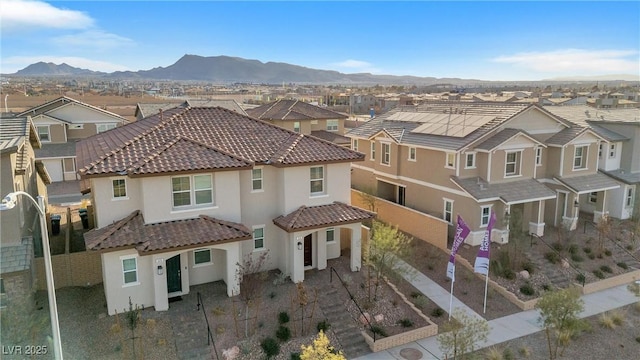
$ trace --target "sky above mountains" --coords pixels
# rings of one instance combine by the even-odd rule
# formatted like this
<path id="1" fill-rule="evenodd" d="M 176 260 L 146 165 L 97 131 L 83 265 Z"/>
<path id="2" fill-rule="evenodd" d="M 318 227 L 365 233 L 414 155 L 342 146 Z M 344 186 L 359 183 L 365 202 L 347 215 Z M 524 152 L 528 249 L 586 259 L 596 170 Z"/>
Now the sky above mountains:
<path id="1" fill-rule="evenodd" d="M 623 74 L 640 75 L 640 2 L 636 1 L 517 1 L 513 2 L 417 1 L 402 2 L 392 1 L 247 1 L 75 1 L 3 0 L 0 4 L 1 48 L 0 73 L 12 73 L 38 61 L 61 63 L 97 71 L 142 70 L 171 65 L 185 54 L 208 56 L 227 55 L 262 61 L 283 62 L 312 68 L 350 73 L 367 72 L 377 74 L 447 77 L 488 80 L 538 80 L 551 78 Z"/>

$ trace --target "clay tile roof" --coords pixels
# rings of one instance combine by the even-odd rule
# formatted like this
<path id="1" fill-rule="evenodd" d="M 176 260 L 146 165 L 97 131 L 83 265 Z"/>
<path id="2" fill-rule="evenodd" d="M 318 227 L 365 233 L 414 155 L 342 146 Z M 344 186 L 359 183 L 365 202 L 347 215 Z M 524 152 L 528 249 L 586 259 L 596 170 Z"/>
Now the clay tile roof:
<path id="1" fill-rule="evenodd" d="M 256 163 L 270 164 L 276 166 L 293 166 L 302 164 L 362 161 L 365 155 L 308 135 L 302 135 L 221 107 L 194 108 L 189 107 L 172 109 L 79 141 L 76 152 L 79 171 L 83 178 L 94 176 L 125 175 L 137 175 L 199 170 L 217 170 L 247 168 Z"/>
<path id="2" fill-rule="evenodd" d="M 375 214 L 371 212 L 339 202 L 335 202 L 331 204 L 308 207 L 303 206 L 287 215 L 277 217 L 273 220 L 274 224 L 288 232 L 292 232 L 338 225 L 360 222 L 364 220 L 372 218 Z"/>
<path id="3" fill-rule="evenodd" d="M 298 100 L 285 100 L 283 99 L 251 109 L 246 110 L 248 115 L 261 120 L 306 120 L 329 119 L 343 119 L 347 117 L 343 114 L 336 112 Z"/>
<path id="4" fill-rule="evenodd" d="M 140 253 L 160 252 L 177 248 L 193 248 L 201 246 L 245 240 L 253 238 L 250 230 L 241 224 L 225 221 L 202 215 L 198 218 L 170 221 L 153 224 L 145 224 L 142 214 L 136 210 L 126 217 L 108 226 L 98 229 L 94 229 L 84 234 L 86 249 L 91 250 L 99 250 L 106 251 L 133 247 Z"/>

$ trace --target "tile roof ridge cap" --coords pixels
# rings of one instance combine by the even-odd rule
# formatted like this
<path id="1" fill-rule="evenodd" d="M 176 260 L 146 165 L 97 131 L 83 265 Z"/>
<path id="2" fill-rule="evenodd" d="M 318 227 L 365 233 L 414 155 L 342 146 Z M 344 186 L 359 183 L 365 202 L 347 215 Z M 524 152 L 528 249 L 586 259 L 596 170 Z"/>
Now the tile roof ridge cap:
<path id="1" fill-rule="evenodd" d="M 293 227 L 297 221 L 298 219 L 307 208 L 307 206 L 305 205 L 301 205 L 294 213 L 294 215 L 291 220 L 287 223 L 287 227 L 291 229 L 293 229 Z"/>
<path id="2" fill-rule="evenodd" d="M 294 133 L 288 137 L 274 153 L 278 157 L 272 162 L 280 163 L 287 157 L 296 146 L 304 137 L 304 135 L 300 133 Z"/>
<path id="3" fill-rule="evenodd" d="M 277 100 L 270 104 L 271 105 L 267 107 L 265 111 L 263 111 L 258 117 L 257 115 L 257 119 L 262 119 L 263 116 L 272 109 L 278 104 L 280 103 L 281 99 L 277 99 Z M 269 105 L 267 104 L 266 104 L 264 105 Z"/>
<path id="4" fill-rule="evenodd" d="M 249 164 L 253 165 L 255 162 L 249 159 L 246 159 L 237 155 L 227 151 L 211 145 L 206 144 L 191 138 L 182 136 L 179 136 L 179 140 L 189 141 L 190 142 L 195 144 L 206 148 L 212 150 L 240 161 L 243 161 Z"/>
<path id="5" fill-rule="evenodd" d="M 179 141 L 183 139 L 182 135 L 172 139 L 169 139 L 162 144 L 158 149 L 153 149 L 153 151 L 145 156 L 145 157 L 139 160 L 127 167 L 126 172 L 128 173 L 133 172 L 141 168 L 145 165 L 151 162 L 174 145 Z"/>
<path id="6" fill-rule="evenodd" d="M 140 210 L 134 210 L 131 214 L 120 220 L 111 224 L 113 227 L 101 235 L 96 241 L 93 247 L 101 245 L 106 239 L 114 234 L 139 215 L 143 219 L 142 215 Z"/>
<path id="7" fill-rule="evenodd" d="M 250 233 L 249 229 L 244 225 L 240 223 L 237 223 L 230 221 L 220 219 L 209 216 L 209 215 L 202 214 L 198 216 L 200 218 L 207 221 L 217 223 L 224 226 L 240 231 L 245 232 L 248 234 Z"/>

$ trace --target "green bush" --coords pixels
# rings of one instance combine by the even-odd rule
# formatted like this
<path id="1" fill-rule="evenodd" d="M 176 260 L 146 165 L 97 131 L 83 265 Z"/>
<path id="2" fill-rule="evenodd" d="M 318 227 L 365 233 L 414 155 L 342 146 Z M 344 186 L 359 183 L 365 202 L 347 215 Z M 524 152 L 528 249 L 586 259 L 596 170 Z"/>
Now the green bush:
<path id="1" fill-rule="evenodd" d="M 629 269 L 628 268 L 628 265 L 624 262 L 619 262 L 618 261 L 617 266 L 625 270 Z"/>
<path id="2" fill-rule="evenodd" d="M 285 324 L 289 322 L 290 320 L 290 318 L 287 312 L 285 311 L 278 313 L 278 318 L 279 324 Z"/>
<path id="3" fill-rule="evenodd" d="M 571 257 L 572 261 L 576 262 L 580 262 L 584 261 L 584 258 L 580 255 L 576 253 L 577 254 L 571 254 Z"/>
<path id="4" fill-rule="evenodd" d="M 596 277 L 600 279 L 604 279 L 605 277 L 604 273 L 599 269 L 597 269 L 593 271 L 593 273 Z"/>
<path id="5" fill-rule="evenodd" d="M 535 290 L 531 285 L 531 284 L 527 282 L 527 283 L 520 287 L 520 292 L 525 295 L 530 296 L 535 295 Z"/>
<path id="6" fill-rule="evenodd" d="M 608 256 L 612 256 L 612 252 L 608 249 L 605 249 L 604 252 L 605 255 Z"/>
<path id="7" fill-rule="evenodd" d="M 280 346 L 278 342 L 274 339 L 270 337 L 266 337 L 260 344 L 263 351 L 267 357 L 267 359 L 269 359 L 276 356 L 280 351 Z"/>
<path id="8" fill-rule="evenodd" d="M 276 332 L 276 336 L 281 342 L 285 342 L 289 340 L 291 337 L 291 332 L 289 328 L 281 325 Z"/>
<path id="9" fill-rule="evenodd" d="M 331 325 L 330 324 L 327 320 L 323 320 L 323 321 L 318 322 L 316 327 L 318 332 L 322 331 L 326 333 L 328 329 L 329 329 Z"/>
<path id="10" fill-rule="evenodd" d="M 405 318 L 398 320 L 397 323 L 398 324 L 405 328 L 408 328 L 413 326 L 414 325 L 413 321 L 407 318 Z"/>
<path id="11" fill-rule="evenodd" d="M 588 253 L 588 255 L 586 255 L 590 258 L 588 259 L 594 260 L 596 257 L 597 256 L 593 253 Z"/>
<path id="12" fill-rule="evenodd" d="M 298 352 L 294 352 L 290 353 L 290 360 L 301 360 L 300 353 Z"/>
<path id="13" fill-rule="evenodd" d="M 607 273 L 611 273 L 613 272 L 611 268 L 610 267 L 606 265 L 602 265 L 600 268 L 600 270 Z"/>
<path id="14" fill-rule="evenodd" d="M 559 242 L 556 242 L 552 244 L 552 248 L 558 252 L 560 252 L 564 250 L 564 248 L 563 244 Z"/>
<path id="15" fill-rule="evenodd" d="M 429 301 L 428 298 L 422 295 L 418 297 L 417 297 L 414 299 L 413 300 L 414 305 L 419 308 L 422 309 L 427 306 Z"/>
<path id="16" fill-rule="evenodd" d="M 583 250 L 585 254 L 590 254 L 592 253 L 592 249 L 589 247 L 584 247 Z"/>
<path id="17" fill-rule="evenodd" d="M 374 334 L 384 337 L 388 336 L 386 332 L 382 326 L 376 325 L 372 325 L 370 329 Z"/>
<path id="18" fill-rule="evenodd" d="M 410 297 L 415 299 L 416 298 L 420 297 L 421 295 L 422 297 L 422 293 L 418 291 L 414 291 L 410 293 Z"/>
<path id="19" fill-rule="evenodd" d="M 535 265 L 531 262 L 527 260 L 522 263 L 522 269 L 527 271 L 530 273 L 528 274 L 533 274 L 535 270 Z"/>
<path id="20" fill-rule="evenodd" d="M 438 308 L 434 308 L 431 312 L 430 315 L 434 317 L 439 317 L 443 315 L 444 315 L 444 310 L 442 308 L 436 307 Z"/>
<path id="21" fill-rule="evenodd" d="M 550 291 L 552 288 L 552 286 L 548 284 L 543 284 L 542 288 L 543 288 L 544 291 Z"/>
<path id="22" fill-rule="evenodd" d="M 544 258 L 553 264 L 556 264 L 560 262 L 560 256 L 555 252 L 552 251 L 545 253 Z"/>
<path id="23" fill-rule="evenodd" d="M 585 282 L 586 278 L 584 274 L 579 274 L 576 276 L 576 280 L 581 283 Z"/>
<path id="24" fill-rule="evenodd" d="M 572 244 L 568 247 L 567 251 L 571 254 L 573 255 L 578 253 L 579 249 L 578 245 L 574 244 Z"/>

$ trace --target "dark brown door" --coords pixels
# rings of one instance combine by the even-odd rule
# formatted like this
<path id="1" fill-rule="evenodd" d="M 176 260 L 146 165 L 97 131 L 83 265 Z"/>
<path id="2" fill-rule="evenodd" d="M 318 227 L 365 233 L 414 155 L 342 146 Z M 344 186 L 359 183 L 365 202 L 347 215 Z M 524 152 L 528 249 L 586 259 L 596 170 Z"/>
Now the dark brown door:
<path id="1" fill-rule="evenodd" d="M 304 266 L 312 266 L 312 234 L 310 234 L 306 236 L 304 238 Z"/>

